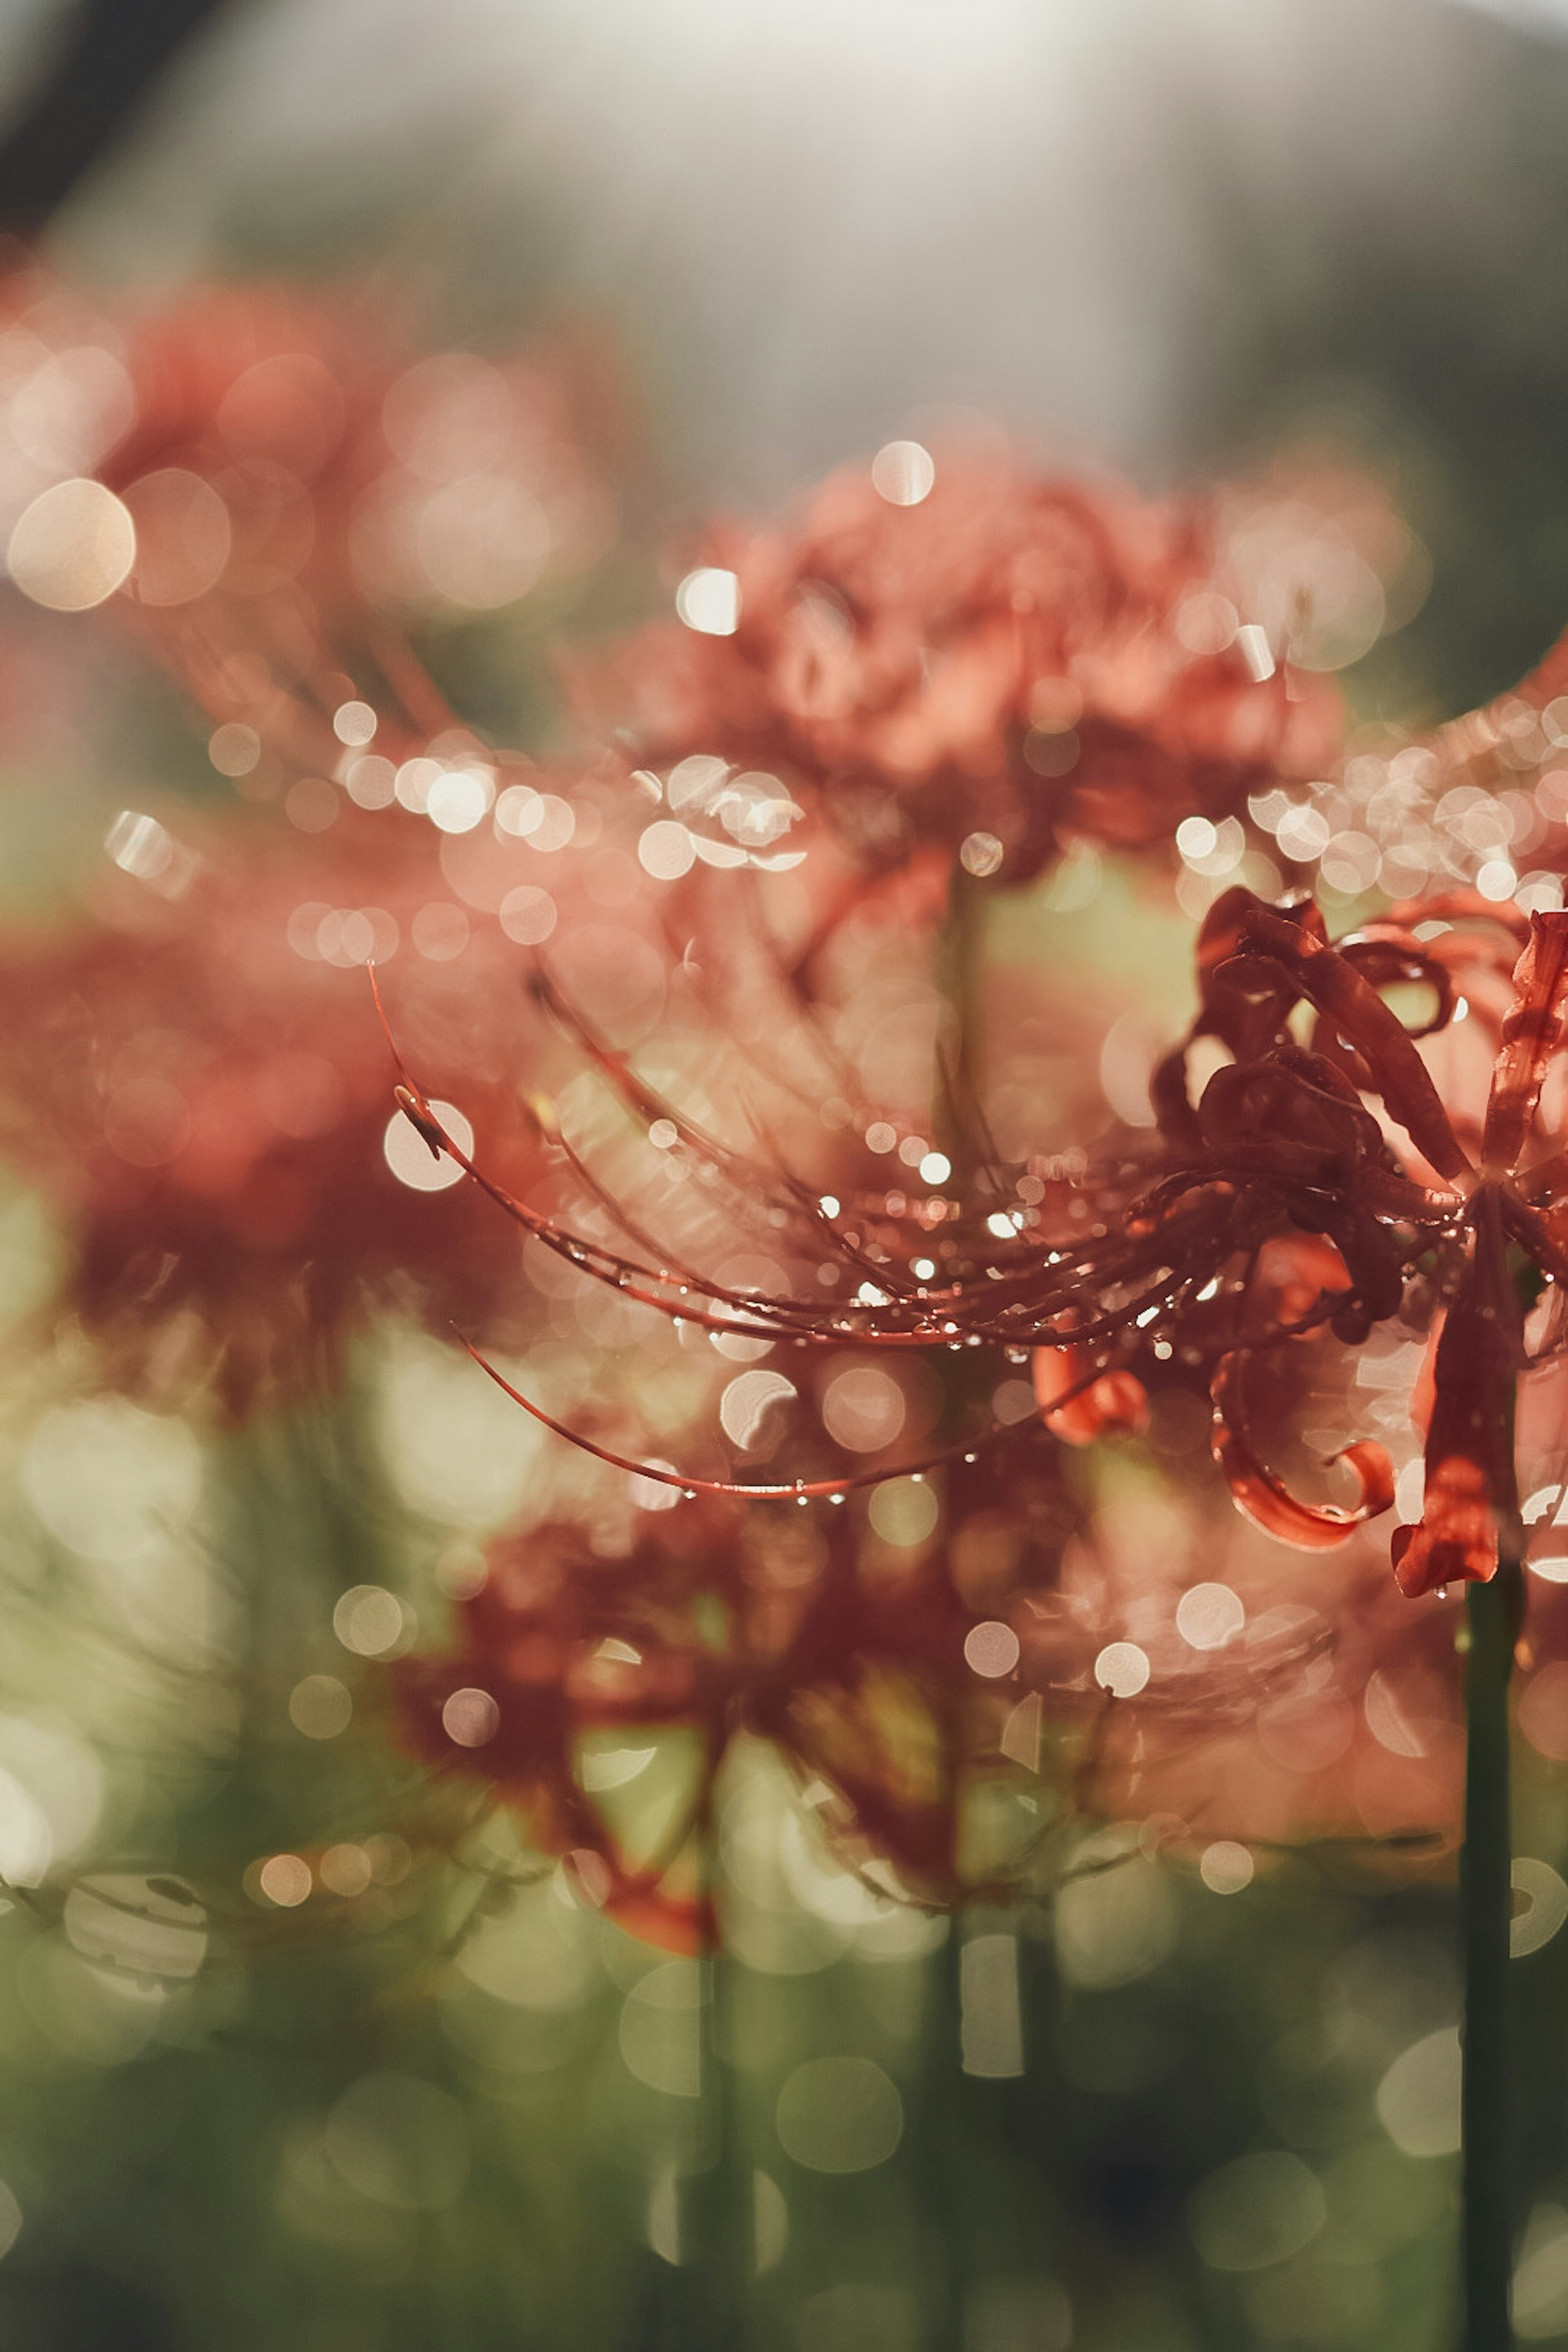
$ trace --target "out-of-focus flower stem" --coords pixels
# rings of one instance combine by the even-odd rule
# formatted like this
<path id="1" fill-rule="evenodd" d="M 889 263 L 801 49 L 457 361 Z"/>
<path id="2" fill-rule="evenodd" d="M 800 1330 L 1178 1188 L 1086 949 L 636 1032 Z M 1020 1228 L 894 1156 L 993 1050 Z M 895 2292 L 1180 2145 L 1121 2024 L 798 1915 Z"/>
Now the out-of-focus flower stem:
<path id="1" fill-rule="evenodd" d="M 1516 1552 L 1505 1555 L 1493 1580 L 1471 1585 L 1468 1591 L 1467 1757 L 1464 1838 L 1460 1864 L 1460 1928 L 1464 1979 L 1462 2067 L 1463 2206 L 1462 2224 L 1463 2312 L 1462 2352 L 1506 2352 L 1514 2341 L 1509 2314 L 1513 2230 L 1510 2139 L 1509 1990 L 1511 1864 L 1510 1809 L 1509 1687 L 1521 1604 L 1522 1571 Z"/>
<path id="2" fill-rule="evenodd" d="M 981 1150 L 984 1061 L 984 983 L 989 903 L 986 886 L 955 864 L 949 887 L 948 913 L 940 936 L 935 977 L 952 1015 L 938 1076 L 938 1127 L 942 1143 L 957 1171 L 973 1173 L 966 1164 Z"/>

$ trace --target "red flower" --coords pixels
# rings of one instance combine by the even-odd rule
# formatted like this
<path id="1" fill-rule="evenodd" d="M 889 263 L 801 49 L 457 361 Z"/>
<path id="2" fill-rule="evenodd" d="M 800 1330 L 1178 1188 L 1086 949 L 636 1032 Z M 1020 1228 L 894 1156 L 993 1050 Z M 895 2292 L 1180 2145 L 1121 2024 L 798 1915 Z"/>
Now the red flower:
<path id="1" fill-rule="evenodd" d="M 969 1818 L 977 1785 L 1017 1776 L 1003 1736 L 1020 1695 L 965 1654 L 979 1617 L 1049 1591 L 1076 1514 L 1051 1449 L 1042 1442 L 1029 1465 L 1019 1465 L 1001 1508 L 987 1479 L 959 1470 L 948 1483 L 943 1530 L 911 1545 L 885 1540 L 856 1505 L 811 1519 L 783 1505 L 743 1511 L 733 1499 L 641 1515 L 626 1553 L 605 1559 L 579 1528 L 556 1523 L 503 1537 L 490 1548 L 486 1584 L 462 1606 L 458 1647 L 447 1656 L 410 1660 L 397 1670 L 403 1720 L 413 1745 L 446 1769 L 479 1777 L 518 1808 L 542 1851 L 569 1857 L 591 1893 L 637 1931 L 686 1948 L 711 1929 L 702 1895 L 701 1842 L 712 1832 L 715 1778 L 733 1741 L 744 1736 L 769 1743 L 818 1795 L 818 1813 L 849 1862 L 890 1866 L 902 1893 L 940 1904 L 1000 1888 L 1027 1857 L 987 1845 Z M 654 1854 L 635 1854 L 615 1801 L 595 1800 L 579 1748 L 587 1734 L 688 1730 L 697 1741 L 685 1803 Z"/>
<path id="2" fill-rule="evenodd" d="M 902 505 L 858 468 L 831 476 L 796 522 L 754 531 L 716 526 L 681 593 L 689 626 L 654 625 L 623 646 L 592 691 L 630 722 L 639 754 L 658 768 L 710 754 L 731 771 L 773 772 L 877 868 L 900 863 L 923 842 L 962 852 L 972 870 L 1026 881 L 1071 836 L 1142 848 L 1166 839 L 1183 816 L 1230 814 L 1267 781 L 1320 771 L 1337 748 L 1338 698 L 1326 683 L 1278 669 L 1266 647 L 1215 634 L 1211 610 L 1222 603 L 1215 510 L 1198 499 L 1153 505 L 1121 488 L 1030 478 L 1005 464 L 939 457 L 930 495 Z M 668 788 L 688 808 L 689 769 Z"/>
<path id="3" fill-rule="evenodd" d="M 563 344 L 536 357 L 420 352 L 402 319 L 342 288 L 311 301 L 274 289 L 197 288 L 153 310 L 95 303 L 30 269 L 0 285 L 16 369 L 0 445 L 11 505 L 6 531 L 66 481 L 98 480 L 122 503 L 110 535 L 130 524 L 124 562 L 58 591 L 48 564 L 12 566 L 19 586 L 47 604 L 108 604 L 215 718 L 247 732 L 214 746 L 222 773 L 246 777 L 264 746 L 289 772 L 334 771 L 370 741 L 353 723 L 334 733 L 333 713 L 364 699 L 375 733 L 374 757 L 405 761 L 455 720 L 405 638 L 409 622 L 510 607 L 542 581 L 581 572 L 602 554 L 614 528 L 613 500 L 584 432 L 602 447 L 619 435 L 598 355 Z"/>
<path id="4" fill-rule="evenodd" d="M 183 839 L 150 817 L 121 817 L 110 840 L 128 871 L 108 869 L 96 919 L 5 949 L 0 965 L 7 1017 L 0 1042 L 0 1112 L 5 1150 L 56 1201 L 77 1253 L 68 1302 L 110 1344 L 119 1377 L 139 1385 L 167 1376 L 173 1362 L 214 1369 L 228 1408 L 242 1411 L 261 1391 L 331 1373 L 342 1339 L 375 1297 L 495 1331 L 510 1289 L 495 1258 L 493 1213 L 470 1185 L 447 1201 L 397 1179 L 388 1160 L 387 1052 L 363 965 L 374 958 L 402 1033 L 515 1183 L 537 1185 L 552 1155 L 519 1088 L 537 1075 L 542 1027 L 520 984 L 521 956 L 493 919 L 453 902 L 427 825 L 398 810 L 373 818 L 348 808 L 331 834 L 310 844 L 256 816 L 188 827 Z M 556 859 L 533 862 L 561 887 Z"/>
<path id="5" fill-rule="evenodd" d="M 949 1349 L 969 1344 L 1071 1353 L 1038 1376 L 1051 1421 L 1136 1414 L 1130 1383 L 1207 1382 L 1214 1403 L 1215 1454 L 1239 1507 L 1269 1532 L 1311 1549 L 1336 1544 L 1394 1500 L 1393 1466 L 1381 1444 L 1352 1443 L 1342 1454 L 1360 1486 L 1354 1507 L 1299 1502 L 1263 1465 L 1251 1433 L 1270 1366 L 1311 1332 L 1357 1346 L 1374 1325 L 1408 1314 L 1421 1325 L 1446 1304 L 1453 1334 L 1437 1348 L 1424 1522 L 1399 1544 L 1400 1583 L 1408 1593 L 1495 1570 L 1498 1538 L 1516 1516 L 1510 1416 L 1523 1353 L 1505 1242 L 1551 1283 L 1568 1273 L 1568 1153 L 1531 1154 L 1543 1079 L 1568 1011 L 1568 916 L 1534 916 L 1516 967 L 1476 1156 L 1460 1140 L 1415 1042 L 1380 992 L 1394 983 L 1423 983 L 1436 999 L 1426 1034 L 1442 1030 L 1458 1012 L 1453 971 L 1473 969 L 1480 1023 L 1496 950 L 1441 928 L 1477 905 L 1433 901 L 1331 947 L 1314 908 L 1271 908 L 1239 888 L 1215 903 L 1200 938 L 1201 1008 L 1186 1045 L 1155 1077 L 1161 1150 L 1086 1182 L 1030 1181 L 1012 1213 L 939 1201 L 907 1213 L 919 1229 L 941 1219 L 947 1263 L 916 1274 L 903 1219 L 872 1217 L 830 1232 L 862 1284 L 854 1299 L 828 1311 L 808 1297 L 742 1296 L 694 1275 L 600 1248 L 590 1269 L 670 1313 L 714 1328 L 895 1349 Z M 1186 1075 L 1189 1053 L 1210 1039 L 1230 1056 L 1193 1101 Z M 1290 1023 L 1300 1007 L 1312 1017 L 1311 1044 L 1298 1045 Z M 988 1200 L 1009 1197 L 1005 1171 L 991 1171 Z M 1428 943 L 1407 925 L 1439 928 Z"/>

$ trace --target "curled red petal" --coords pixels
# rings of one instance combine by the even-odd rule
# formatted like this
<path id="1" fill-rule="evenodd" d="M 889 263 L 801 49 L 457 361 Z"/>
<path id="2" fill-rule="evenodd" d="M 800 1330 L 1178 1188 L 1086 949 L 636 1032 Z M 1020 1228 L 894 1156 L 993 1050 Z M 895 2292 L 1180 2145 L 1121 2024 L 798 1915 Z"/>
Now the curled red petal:
<path id="1" fill-rule="evenodd" d="M 1475 1243 L 1463 1286 L 1434 1336 L 1418 1388 L 1417 1407 L 1429 1400 L 1423 1516 L 1418 1527 L 1396 1531 L 1392 1549 L 1396 1580 L 1403 1591 L 1413 1597 L 1447 1582 L 1489 1580 L 1498 1566 L 1500 1531 L 1519 1515 L 1512 1438 L 1515 1388 L 1524 1360 L 1521 1311 L 1507 1260 L 1507 1201 L 1499 1187 L 1483 1184 L 1472 1205 Z"/>
<path id="2" fill-rule="evenodd" d="M 1303 929 L 1259 903 L 1246 913 L 1243 952 L 1253 951 L 1282 967 L 1298 991 L 1332 1021 L 1362 1057 L 1390 1114 L 1402 1125 L 1432 1166 L 1450 1180 L 1468 1172 L 1470 1164 L 1453 1130 L 1429 1072 L 1400 1021 L 1370 983 L 1344 958 Z"/>
<path id="3" fill-rule="evenodd" d="M 1417 1525 L 1396 1528 L 1391 1540 L 1391 1556 L 1399 1590 L 1410 1599 L 1447 1585 L 1465 1581 L 1488 1581 L 1495 1575 L 1499 1562 L 1498 1516 L 1488 1478 L 1479 1464 L 1456 1454 L 1427 1467 L 1423 1520 Z"/>
<path id="4" fill-rule="evenodd" d="M 1279 1480 L 1261 1464 L 1253 1450 L 1242 1423 L 1239 1387 L 1245 1359 L 1230 1353 L 1221 1360 L 1210 1389 L 1215 1409 L 1211 1449 L 1240 1513 L 1263 1531 L 1299 1549 L 1330 1549 L 1347 1540 L 1357 1527 L 1391 1507 L 1395 1494 L 1393 1464 L 1384 1447 L 1373 1441 L 1357 1441 L 1334 1458 L 1348 1464 L 1357 1476 L 1360 1493 L 1354 1507 L 1309 1505 L 1291 1496 Z"/>
<path id="5" fill-rule="evenodd" d="M 1148 1398 L 1142 1384 L 1131 1372 L 1120 1369 L 1092 1376 L 1092 1365 L 1084 1349 L 1071 1346 L 1061 1348 L 1037 1348 L 1032 1354 L 1033 1388 L 1047 1429 L 1068 1444 L 1086 1447 L 1114 1429 L 1142 1431 L 1147 1423 Z"/>
<path id="6" fill-rule="evenodd" d="M 1504 1022 L 1501 1046 L 1494 1070 L 1483 1137 L 1482 1158 L 1489 1171 L 1514 1170 L 1522 1155 L 1536 1109 L 1548 1063 L 1562 1044 L 1568 1008 L 1568 911 L 1531 915 L 1530 939 L 1513 971 L 1515 1001 Z"/>

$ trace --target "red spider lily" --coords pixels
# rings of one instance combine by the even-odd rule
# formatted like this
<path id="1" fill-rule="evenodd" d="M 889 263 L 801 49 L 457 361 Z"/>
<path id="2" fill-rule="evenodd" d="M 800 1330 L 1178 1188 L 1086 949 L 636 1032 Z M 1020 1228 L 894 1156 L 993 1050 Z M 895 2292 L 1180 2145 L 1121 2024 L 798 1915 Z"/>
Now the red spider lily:
<path id="1" fill-rule="evenodd" d="M 713 1926 L 693 1885 L 692 1844 L 711 1828 L 715 1777 L 734 1738 L 762 1738 L 831 1801 L 823 1814 L 847 1860 L 891 1865 L 905 1893 L 940 1903 L 997 1887 L 1015 1864 L 976 1851 L 964 1834 L 965 1792 L 979 1780 L 1016 1773 L 998 1738 L 1020 1695 L 981 1677 L 965 1659 L 982 1584 L 986 1606 L 1001 1605 L 993 1496 L 959 1472 L 948 1495 L 953 1526 L 940 1538 L 908 1548 L 883 1542 L 853 1507 L 818 1521 L 783 1508 L 741 1512 L 732 1499 L 643 1517 L 624 1557 L 596 1557 L 582 1528 L 556 1524 L 504 1538 L 491 1548 L 486 1585 L 463 1605 L 458 1649 L 447 1657 L 410 1661 L 398 1670 L 403 1716 L 416 1747 L 447 1769 L 479 1775 L 518 1806 L 542 1851 L 572 1856 L 589 1890 L 636 1931 L 688 1949 Z M 696 1765 L 678 1822 L 651 1857 L 628 1853 L 626 1825 L 585 1787 L 579 1745 L 587 1734 L 675 1729 L 696 1735 Z M 1048 1589 L 1076 1514 L 1047 1446 L 1010 1482 L 1004 1580 L 1009 1594 Z M 481 1695 L 483 1736 L 475 1739 L 457 1693 Z"/>
<path id="2" fill-rule="evenodd" d="M 1227 815 L 1267 781 L 1320 772 L 1337 748 L 1338 702 L 1332 688 L 1226 644 L 1215 651 L 1194 620 L 1221 601 L 1215 509 L 1199 501 L 1150 505 L 1121 488 L 1031 478 L 1008 466 L 958 457 L 937 462 L 934 487 L 918 504 L 895 504 L 858 468 L 830 477 L 797 522 L 758 530 L 716 527 L 702 552 L 707 572 L 732 583 L 733 628 L 653 626 L 623 646 L 592 692 L 629 720 L 640 754 L 658 768 L 686 761 L 666 787 L 677 810 L 774 778 L 816 808 L 873 870 L 900 864 L 924 842 L 964 852 L 972 869 L 1027 880 L 1072 836 L 1140 848 L 1165 840 L 1187 814 Z"/>
<path id="3" fill-rule="evenodd" d="M 368 695 L 379 722 L 374 754 L 404 761 L 455 721 L 407 642 L 407 624 L 511 604 L 542 579 L 581 572 L 604 551 L 614 517 L 598 463 L 584 446 L 584 421 L 600 445 L 616 436 L 597 358 L 563 346 L 536 359 L 420 352 L 401 320 L 342 289 L 310 302 L 272 289 L 198 288 L 154 310 L 95 303 L 29 268 L 0 289 L 13 362 L 3 447 L 13 522 L 30 499 L 64 478 L 96 478 L 121 499 L 135 526 L 135 562 L 110 605 L 216 719 L 246 729 L 293 772 L 342 763 L 345 747 L 330 724 L 338 707 Z M 219 751 L 220 762 L 247 756 L 237 742 Z"/>
<path id="4" fill-rule="evenodd" d="M 516 1809 L 541 1852 L 565 1859 L 582 1892 L 645 1938 L 689 1951 L 717 1935 L 703 1852 L 713 1832 L 719 1771 L 737 1738 L 764 1740 L 792 1769 L 845 1861 L 922 1902 L 994 1896 L 1053 1867 L 1056 1832 L 1088 1814 L 1153 1823 L 1161 1842 L 1197 1855 L 1216 1841 L 1330 1840 L 1373 1857 L 1442 1848 L 1453 1836 L 1461 1753 L 1450 1622 L 1443 1612 L 1410 1617 L 1363 1542 L 1295 1570 L 1254 1530 L 1216 1525 L 1188 1481 L 1105 1496 L 1091 1523 L 1037 1426 L 1002 1483 L 962 1467 L 945 1481 L 940 1524 L 911 1549 L 883 1543 L 852 1507 L 821 1517 L 728 1499 L 640 1516 L 629 1549 L 606 1559 L 583 1526 L 555 1523 L 504 1536 L 490 1547 L 486 1585 L 462 1605 L 455 1648 L 395 1669 L 400 1719 L 411 1746 L 446 1772 L 483 1782 Z M 684 1796 L 655 1843 L 598 1759 L 614 1734 L 647 1757 L 670 1733 L 686 1735 Z M 985 1832 L 986 1791 L 1015 1800 L 1011 1831 Z"/>
<path id="5" fill-rule="evenodd" d="M 468 1186 L 451 1202 L 396 1180 L 385 1156 L 384 1054 L 363 962 L 386 961 L 384 986 L 406 1034 L 517 1181 L 536 1184 L 557 1156 L 518 1087 L 537 1074 L 542 1030 L 519 983 L 519 952 L 493 920 L 451 902 L 429 828 L 399 810 L 374 819 L 348 808 L 332 834 L 310 845 L 255 815 L 171 832 L 149 817 L 121 819 L 113 837 L 130 872 L 107 868 L 94 919 L 6 949 L 0 970 L 9 1015 L 0 1045 L 0 1105 L 5 1150 L 56 1201 L 77 1254 L 68 1302 L 110 1342 L 118 1376 L 145 1385 L 182 1359 L 213 1370 L 230 1411 L 333 1369 L 341 1341 L 374 1297 L 495 1330 L 510 1293 L 494 1256 L 492 1219 Z"/>
<path id="6" fill-rule="evenodd" d="M 826 1314 L 815 1299 L 743 1297 L 682 1269 L 600 1249 L 582 1256 L 590 1270 L 670 1313 L 715 1328 L 764 1331 L 798 1342 L 922 1349 L 983 1345 L 1072 1351 L 1069 1369 L 1041 1371 L 1053 1417 L 1084 1398 L 1129 1412 L 1128 1380 L 1205 1379 L 1214 1402 L 1215 1455 L 1241 1510 L 1289 1543 L 1333 1547 L 1393 1501 L 1392 1465 L 1378 1444 L 1352 1444 L 1342 1455 L 1360 1488 L 1353 1506 L 1299 1501 L 1261 1463 L 1252 1431 L 1272 1360 L 1313 1332 L 1355 1346 L 1375 1324 L 1447 1306 L 1446 1340 L 1436 1346 L 1425 1516 L 1396 1541 L 1399 1582 L 1407 1594 L 1494 1572 L 1499 1538 L 1517 1517 L 1510 1416 L 1523 1357 L 1509 1244 L 1549 1283 L 1563 1268 L 1562 1153 L 1531 1154 L 1543 1079 L 1568 999 L 1568 917 L 1535 916 L 1515 970 L 1477 1153 L 1462 1144 L 1415 1042 L 1380 991 L 1418 982 L 1436 997 L 1427 1032 L 1443 1029 L 1456 1011 L 1452 968 L 1473 965 L 1484 982 L 1497 955 L 1458 933 L 1439 954 L 1410 928 L 1470 911 L 1433 901 L 1331 947 L 1314 908 L 1273 908 L 1238 889 L 1215 903 L 1199 940 L 1201 1008 L 1186 1045 L 1156 1076 L 1160 1156 L 1006 1216 L 935 1204 L 952 1254 L 934 1282 L 904 1274 L 881 1232 L 815 1222 L 863 1281 L 854 1301 Z M 1191 1053 L 1207 1040 L 1230 1057 L 1193 1100 L 1186 1074 Z M 1310 1045 L 1297 1044 L 1289 1022 L 1300 1007 L 1312 1022 Z M 501 1203 L 537 1231 L 545 1224 L 497 1190 Z"/>

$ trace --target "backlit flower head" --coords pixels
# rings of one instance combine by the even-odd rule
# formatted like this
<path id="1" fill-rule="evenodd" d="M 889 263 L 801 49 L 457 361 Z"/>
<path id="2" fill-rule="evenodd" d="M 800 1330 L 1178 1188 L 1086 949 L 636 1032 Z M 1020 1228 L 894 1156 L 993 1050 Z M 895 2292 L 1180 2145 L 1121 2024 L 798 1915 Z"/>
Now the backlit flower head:
<path id="1" fill-rule="evenodd" d="M 1073 837 L 1138 849 L 1168 840 L 1182 818 L 1231 816 L 1268 779 L 1318 773 L 1338 747 L 1338 697 L 1327 681 L 1289 668 L 1287 647 L 1238 618 L 1217 549 L 1217 510 L 1199 499 L 1150 503 L 1118 485 L 1034 478 L 998 459 L 927 454 L 910 443 L 908 463 L 843 470 L 823 484 L 797 519 L 757 530 L 716 526 L 678 593 L 679 623 L 651 626 L 619 649 L 591 695 L 628 724 L 637 751 L 683 807 L 700 761 L 788 822 L 789 795 L 815 809 L 871 869 L 896 865 L 933 843 L 976 872 L 1026 881 Z"/>
<path id="2" fill-rule="evenodd" d="M 1170 1381 L 1209 1391 L 1216 1460 L 1241 1510 L 1268 1532 L 1306 1549 L 1333 1548 L 1394 1501 L 1394 1468 L 1385 1446 L 1351 1433 L 1341 1457 L 1356 1483 L 1352 1502 L 1300 1500 L 1266 1464 L 1258 1438 L 1277 1383 L 1300 1381 L 1302 1346 L 1354 1348 L 1382 1323 L 1426 1329 L 1437 1315 L 1424 1517 L 1395 1538 L 1399 1582 L 1407 1594 L 1495 1572 L 1499 1543 L 1518 1517 L 1512 1465 L 1511 1400 L 1526 1358 L 1511 1250 L 1550 1286 L 1564 1266 L 1563 1156 L 1541 1117 L 1541 1096 L 1568 1002 L 1568 917 L 1521 918 L 1474 900 L 1405 908 L 1333 946 L 1310 904 L 1270 908 L 1239 888 L 1215 902 L 1199 940 L 1200 1008 L 1185 1046 L 1155 1075 L 1159 1142 L 1089 1177 L 1087 1160 L 1047 1182 L 990 1171 L 989 1207 L 950 1196 L 946 1159 L 922 1202 L 848 1223 L 812 1203 L 796 1209 L 860 1280 L 854 1296 L 826 1310 L 816 1298 L 743 1296 L 694 1274 L 603 1248 L 584 1255 L 589 1269 L 680 1318 L 810 1344 L 921 1351 L 990 1346 L 1045 1357 L 1037 1379 L 1048 1427 L 1081 1441 L 1103 1423 L 1136 1420 L 1141 1391 Z M 1468 1145 L 1461 1139 L 1416 1041 L 1451 1026 L 1461 1004 L 1456 975 L 1475 991 L 1478 1030 L 1510 961 L 1485 1110 Z M 915 1262 L 899 1228 L 908 1218 L 942 1235 L 943 1257 Z M 1387 1000 L 1400 987 L 1426 997 L 1413 1034 Z M 1195 1095 L 1191 1076 L 1201 1052 L 1219 1063 Z M 801 1483 L 805 1494 L 833 1491 L 832 1479 Z"/>
<path id="3" fill-rule="evenodd" d="M 516 1286 L 495 1255 L 493 1212 L 386 1107 L 386 1050 L 364 967 L 379 964 L 383 992 L 437 1081 L 448 1118 L 467 1122 L 517 1181 L 538 1186 L 553 1157 L 548 1132 L 524 1090 L 538 1076 L 542 1024 L 523 984 L 527 960 L 500 918 L 454 896 L 427 825 L 400 810 L 374 818 L 347 807 L 331 833 L 310 842 L 258 814 L 198 824 L 124 813 L 112 827 L 94 911 L 32 941 L 13 940 L 0 961 L 9 1014 L 0 1044 L 0 1117 L 5 1151 L 55 1202 L 76 1254 L 68 1302 L 108 1341 L 115 1376 L 144 1387 L 181 1369 L 211 1370 L 230 1409 L 331 1371 L 342 1342 L 373 1300 L 495 1331 Z M 559 864 L 512 843 L 507 877 L 531 905 L 563 888 Z"/>
<path id="4" fill-rule="evenodd" d="M 309 299 L 271 288 L 202 287 L 154 306 L 95 301 L 31 268 L 0 283 L 5 359 L 0 373 L 0 515 L 13 582 L 34 604 L 72 614 L 103 605 L 175 676 L 217 724 L 213 762 L 253 794 L 362 755 L 395 763 L 421 754 L 455 718 L 410 644 L 410 629 L 512 606 L 542 582 L 578 575 L 600 557 L 614 532 L 614 504 L 597 456 L 619 433 L 599 355 L 564 341 L 539 355 L 421 351 L 403 317 L 344 288 Z"/>

